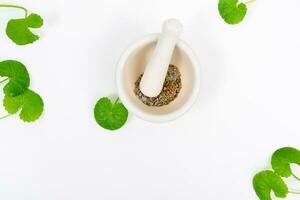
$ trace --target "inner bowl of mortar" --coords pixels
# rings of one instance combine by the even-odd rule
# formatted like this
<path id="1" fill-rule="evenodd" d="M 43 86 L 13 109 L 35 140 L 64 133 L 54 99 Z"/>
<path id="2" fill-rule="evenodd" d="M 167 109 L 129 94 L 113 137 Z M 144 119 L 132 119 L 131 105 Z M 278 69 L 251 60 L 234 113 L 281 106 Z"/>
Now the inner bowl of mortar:
<path id="1" fill-rule="evenodd" d="M 177 43 L 172 59 L 171 64 L 175 65 L 178 67 L 181 74 L 182 88 L 176 99 L 166 106 L 158 107 L 151 107 L 142 103 L 134 93 L 135 83 L 139 76 L 143 73 L 148 62 L 154 50 L 160 34 L 151 34 L 153 35 L 148 35 L 134 42 L 125 52 L 122 56 L 118 64 L 116 78 L 119 96 L 124 105 L 128 108 L 128 110 L 138 117 L 144 120 L 154 122 L 164 122 L 173 120 L 178 118 L 188 111 L 190 109 L 197 98 L 199 92 L 200 78 L 199 66 L 196 57 L 190 47 L 185 42 L 181 40 Z"/>

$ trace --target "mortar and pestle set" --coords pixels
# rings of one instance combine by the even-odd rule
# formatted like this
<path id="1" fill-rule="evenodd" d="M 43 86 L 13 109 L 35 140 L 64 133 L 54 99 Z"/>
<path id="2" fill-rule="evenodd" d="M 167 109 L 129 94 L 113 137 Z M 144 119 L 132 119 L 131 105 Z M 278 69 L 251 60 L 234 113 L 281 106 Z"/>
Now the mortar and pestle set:
<path id="1" fill-rule="evenodd" d="M 116 75 L 117 87 L 120 99 L 127 108 L 131 112 L 138 117 L 144 120 L 154 122 L 165 122 L 177 119 L 188 111 L 192 106 L 196 100 L 199 92 L 200 80 L 200 71 L 196 56 L 189 46 L 183 41 L 179 39 L 181 33 L 183 28 L 179 21 L 175 19 L 170 19 L 164 22 L 162 29 L 162 33 L 158 34 L 153 34 L 147 35 L 133 43 L 123 54 L 118 64 Z M 180 90 L 174 99 L 166 105 L 160 106 L 149 106 L 144 103 L 135 92 L 137 81 L 140 76 L 139 89 L 142 94 L 149 98 L 154 98 L 163 93 L 164 85 L 170 65 L 176 66 L 180 73 Z"/>

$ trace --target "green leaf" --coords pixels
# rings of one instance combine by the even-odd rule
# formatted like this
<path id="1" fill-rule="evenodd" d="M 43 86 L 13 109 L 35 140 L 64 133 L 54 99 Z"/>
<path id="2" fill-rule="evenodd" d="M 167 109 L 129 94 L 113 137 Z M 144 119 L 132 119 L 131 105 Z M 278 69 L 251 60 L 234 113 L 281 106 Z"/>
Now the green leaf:
<path id="1" fill-rule="evenodd" d="M 19 45 L 24 45 L 32 43 L 39 39 L 39 36 L 31 32 L 32 31 L 28 28 L 38 28 L 42 27 L 43 23 L 43 20 L 39 15 L 35 14 L 31 14 L 27 17 L 22 19 L 13 19 L 8 22 L 6 29 L 7 36 L 14 42 Z"/>
<path id="2" fill-rule="evenodd" d="M 0 62 L 0 76 L 3 77 L 7 77 L 9 78 L 9 82 L 7 83 L 3 89 L 5 95 L 10 96 L 15 96 L 19 95 L 25 91 L 26 91 L 29 86 L 30 82 L 30 80 L 28 72 L 25 66 L 21 63 L 17 61 L 12 60 L 8 60 L 6 61 Z"/>
<path id="3" fill-rule="evenodd" d="M 116 102 L 112 103 L 110 99 L 105 97 L 106 98 L 101 98 L 96 104 L 94 110 L 94 116 L 98 124 L 102 127 L 109 130 L 116 130 L 120 128 L 126 123 L 128 116 L 128 111 L 124 106 L 123 104 L 118 102 L 118 99 Z"/>
<path id="4" fill-rule="evenodd" d="M 238 3 L 238 0 L 219 0 L 218 8 L 221 16 L 224 20 L 226 23 L 234 25 L 240 23 L 244 18 L 247 12 L 247 7 L 245 3 Z"/>
<path id="5" fill-rule="evenodd" d="M 293 174 L 291 169 L 290 164 L 296 164 L 300 166 L 300 151 L 294 148 L 290 147 L 286 147 L 278 150 L 272 155 L 272 162 L 271 160 L 272 167 L 275 172 L 282 177 L 289 177 Z"/>
<path id="6" fill-rule="evenodd" d="M 274 171 L 266 170 L 268 171 L 263 171 L 255 175 L 253 179 L 253 186 L 256 193 L 260 200 L 272 200 L 271 195 L 271 191 L 273 191 L 276 197 L 280 198 L 284 198 L 287 196 L 288 192 L 288 188 L 284 181 L 281 179 L 282 178 L 273 172 Z"/>
<path id="7" fill-rule="evenodd" d="M 4 97 L 3 104 L 6 110 L 9 114 L 15 114 L 19 111 L 21 110 L 19 117 L 25 122 L 32 122 L 38 119 L 41 115 L 43 111 L 44 105 L 42 98 L 36 93 L 30 90 L 27 90 L 22 94 L 18 96 L 13 97 L 7 96 Z"/>

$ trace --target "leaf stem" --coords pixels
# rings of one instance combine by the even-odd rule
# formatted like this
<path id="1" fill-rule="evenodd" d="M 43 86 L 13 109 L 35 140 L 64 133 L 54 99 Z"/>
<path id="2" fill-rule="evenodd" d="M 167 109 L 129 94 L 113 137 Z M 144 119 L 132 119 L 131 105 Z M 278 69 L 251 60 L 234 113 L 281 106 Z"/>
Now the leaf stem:
<path id="1" fill-rule="evenodd" d="M 293 194 L 300 195 L 300 192 L 293 191 L 289 191 L 290 194 Z"/>
<path id="2" fill-rule="evenodd" d="M 294 174 L 292 172 L 292 176 L 297 180 L 300 181 L 300 178 Z"/>
<path id="3" fill-rule="evenodd" d="M 0 84 L 8 80 L 8 78 L 5 79 L 0 81 Z"/>
<path id="4" fill-rule="evenodd" d="M 7 114 L 7 115 L 0 117 L 0 120 L 4 119 L 11 116 L 11 114 Z"/>
<path id="5" fill-rule="evenodd" d="M 118 103 L 119 99 L 119 97 L 115 100 L 114 104 Z"/>
<path id="6" fill-rule="evenodd" d="M 257 0 L 250 0 L 246 2 L 245 3 L 245 4 L 249 4 L 255 2 Z"/>
<path id="7" fill-rule="evenodd" d="M 25 13 L 25 19 L 28 15 L 28 10 L 24 7 L 16 5 L 6 4 L 0 4 L 0 8 L 14 8 L 23 10 Z"/>

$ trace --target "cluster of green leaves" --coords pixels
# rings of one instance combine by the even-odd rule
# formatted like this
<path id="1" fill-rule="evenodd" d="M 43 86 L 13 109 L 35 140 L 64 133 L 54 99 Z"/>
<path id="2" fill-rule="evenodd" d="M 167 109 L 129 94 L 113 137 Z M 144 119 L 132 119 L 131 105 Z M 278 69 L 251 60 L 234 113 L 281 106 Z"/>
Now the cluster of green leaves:
<path id="1" fill-rule="evenodd" d="M 126 123 L 128 116 L 128 111 L 123 104 L 119 102 L 119 98 L 114 102 L 112 102 L 109 98 L 105 97 L 103 97 L 97 102 L 94 108 L 94 116 L 97 123 L 102 127 L 108 130 L 115 130 L 119 129 Z"/>
<path id="2" fill-rule="evenodd" d="M 30 82 L 30 78 L 27 70 L 25 66 L 21 63 L 17 61 L 11 60 L 8 60 L 0 62 L 0 77 L 4 77 L 7 79 L 0 81 L 1 84 L 7 82 L 3 89 L 4 94 L 3 105 L 5 109 L 10 115 L 15 114 L 19 112 L 19 118 L 25 122 L 32 122 L 38 119 L 41 115 L 43 111 L 44 105 L 42 98 L 38 94 L 33 91 L 29 89 Z"/>
<path id="3" fill-rule="evenodd" d="M 6 33 L 7 35 L 15 44 L 20 45 L 25 45 L 33 43 L 39 39 L 39 36 L 35 34 L 30 30 L 40 28 L 43 26 L 43 19 L 37 14 L 31 13 L 33 14 L 28 15 L 28 10 L 25 8 L 20 6 L 14 5 L 12 5 L 0 4 L 0 7 L 22 9 L 25 13 L 25 14 L 24 18 L 16 19 L 12 19 L 8 21 L 6 29 Z"/>
<path id="4" fill-rule="evenodd" d="M 253 186 L 256 193 L 260 200 L 272 200 L 271 195 L 272 190 L 274 195 L 279 198 L 283 198 L 287 197 L 288 193 L 298 194 L 297 192 L 289 191 L 287 184 L 284 182 L 283 178 L 288 178 L 292 176 L 293 177 L 300 181 L 300 179 L 293 173 L 291 168 L 291 164 L 296 164 L 300 166 L 300 151 L 294 148 L 290 147 L 287 147 L 276 150 L 272 156 L 271 163 L 273 171 L 269 170 L 262 171 L 256 174 L 253 179 Z"/>
<path id="5" fill-rule="evenodd" d="M 240 2 L 237 0 L 219 0 L 218 7 L 219 13 L 226 23 L 233 25 L 240 23 L 245 17 L 247 13 L 247 4 L 254 1 L 255 0 L 251 0 L 245 3 Z"/>
<path id="6" fill-rule="evenodd" d="M 40 117 L 42 113 L 44 108 L 44 104 L 42 98 L 38 94 L 33 91 L 29 89 L 30 82 L 30 78 L 27 70 L 25 66 L 21 63 L 17 61 L 13 60 L 7 60 L 0 63 L 0 77 L 4 77 L 7 79 L 0 81 L 1 84 L 7 82 L 3 89 L 4 94 L 3 105 L 5 109 L 9 114 L 5 116 L 0 118 L 1 119 L 8 116 L 19 113 L 19 118 L 25 122 L 32 122 L 36 120 Z M 24 10 L 25 14 L 24 18 L 14 19 L 9 20 L 7 24 L 6 31 L 7 36 L 17 45 L 25 45 L 30 44 L 38 40 L 39 36 L 35 34 L 31 31 L 31 28 L 41 28 L 43 24 L 43 19 L 38 15 L 33 13 L 28 16 L 28 10 L 21 6 L 16 5 L 0 4 L 0 8 L 12 8 Z"/>

